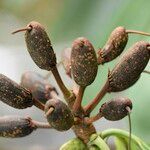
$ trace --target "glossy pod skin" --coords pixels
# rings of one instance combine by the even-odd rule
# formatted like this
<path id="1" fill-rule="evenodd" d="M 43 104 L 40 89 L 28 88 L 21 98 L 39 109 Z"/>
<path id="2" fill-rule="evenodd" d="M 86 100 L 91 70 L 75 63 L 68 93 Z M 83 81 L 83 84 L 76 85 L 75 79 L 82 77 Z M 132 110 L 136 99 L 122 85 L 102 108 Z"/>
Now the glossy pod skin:
<path id="1" fill-rule="evenodd" d="M 120 61 L 110 73 L 109 71 L 108 78 L 109 84 L 109 88 L 108 92 L 117 92 L 122 91 L 130 87 L 131 86 L 139 79 L 140 75 L 148 63 L 149 61 L 150 55 L 150 51 L 149 53 L 148 47 L 150 44 L 146 42 L 142 41 L 135 43 L 123 56 Z"/>
<path id="2" fill-rule="evenodd" d="M 44 28 L 40 23 L 33 21 L 26 26 L 31 28 L 31 30 L 26 30 L 25 37 L 25 39 L 28 51 L 33 60 L 39 68 L 50 71 L 51 69 L 52 68 L 56 66 L 56 59 L 55 54 L 52 47 L 51 42 Z"/>
<path id="3" fill-rule="evenodd" d="M 8 116 L 4 117 L 1 117 L 0 120 L 0 136 L 2 137 L 13 138 L 17 138 L 26 136 L 32 133 L 36 128 L 36 126 L 32 125 L 32 122 L 31 124 L 30 119 L 26 118 L 24 118 L 16 116 Z"/>
<path id="4" fill-rule="evenodd" d="M 128 39 L 128 32 L 127 34 L 125 28 L 120 26 L 113 30 L 109 37 L 109 38 L 104 47 L 105 48 L 103 48 L 98 51 L 98 63 L 101 64 L 112 61 L 114 59 L 121 54 L 125 47 L 127 43 Z"/>
<path id="5" fill-rule="evenodd" d="M 90 85 L 94 80 L 97 74 L 98 66 L 96 54 L 94 49 L 90 41 L 83 37 L 80 37 L 75 40 L 72 45 L 71 60 L 71 66 L 72 74 L 74 79 L 77 84 L 84 87 Z"/>
<path id="6" fill-rule="evenodd" d="M 0 74 L 0 100 L 10 106 L 18 109 L 23 109 L 29 107 L 31 107 L 33 104 L 32 94 L 26 89 L 16 83 L 7 77 L 2 74 Z"/>
<path id="7" fill-rule="evenodd" d="M 127 116 L 128 112 L 129 113 L 127 109 L 125 108 L 130 107 L 128 108 L 132 109 L 132 103 L 130 99 L 121 97 L 120 98 L 116 98 L 109 101 L 103 104 L 100 109 L 100 112 L 104 118 L 111 121 L 115 121 L 120 120 L 126 116 Z"/>
<path id="8" fill-rule="evenodd" d="M 50 99 L 50 100 L 46 102 L 45 107 L 45 115 L 51 107 L 54 108 L 54 111 L 50 114 L 47 116 L 46 116 L 49 123 L 53 128 L 59 131 L 63 131 L 68 130 L 72 127 L 74 123 L 74 119 L 72 113 L 67 105 L 63 102 L 57 99 Z"/>
<path id="9" fill-rule="evenodd" d="M 34 98 L 45 104 L 47 100 L 51 99 L 52 98 L 51 95 L 51 91 L 55 91 L 57 93 L 56 89 L 51 85 L 50 86 L 49 82 L 44 79 L 44 77 L 43 77 L 39 74 L 31 71 L 27 71 L 29 72 L 26 72 L 22 75 L 21 80 L 21 85 L 26 88 L 30 90 Z"/>

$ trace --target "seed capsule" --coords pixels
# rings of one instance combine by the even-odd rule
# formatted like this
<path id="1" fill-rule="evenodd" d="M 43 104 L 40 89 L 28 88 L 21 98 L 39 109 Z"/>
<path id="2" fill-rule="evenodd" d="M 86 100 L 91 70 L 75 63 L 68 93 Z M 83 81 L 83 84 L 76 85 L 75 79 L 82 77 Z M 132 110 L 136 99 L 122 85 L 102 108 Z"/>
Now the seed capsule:
<path id="1" fill-rule="evenodd" d="M 105 48 L 100 49 L 98 52 L 98 63 L 100 64 L 104 64 L 104 63 L 112 61 L 114 59 L 120 55 L 124 49 L 128 41 L 128 34 L 137 34 L 141 35 L 150 36 L 150 34 L 145 32 L 138 31 L 132 30 L 127 30 L 123 27 L 119 26 L 121 27 L 118 27 L 111 32 L 113 33 L 111 33 L 109 38 L 104 47 Z"/>
<path id="2" fill-rule="evenodd" d="M 25 72 L 22 76 L 21 81 L 21 85 L 26 88 L 30 90 L 34 98 L 45 104 L 46 101 L 52 98 L 51 93 L 51 91 L 55 91 L 55 93 L 57 93 L 56 89 L 51 85 L 50 86 L 49 82 L 44 79 L 44 77 L 43 77 L 39 74 L 34 72 L 28 71 L 29 72 Z"/>
<path id="3" fill-rule="evenodd" d="M 15 108 L 22 109 L 29 107 L 31 107 L 33 104 L 32 96 L 30 92 L 10 79 L 7 77 L 1 74 L 0 75 L 0 100 L 5 103 Z"/>
<path id="4" fill-rule="evenodd" d="M 26 31 L 25 35 L 25 39 L 28 51 L 33 60 L 39 68 L 50 71 L 53 67 L 57 66 L 56 65 L 56 59 L 55 54 L 52 47 L 51 42 L 44 28 L 40 23 L 33 21 L 29 23 L 26 28 L 18 30 L 12 33 L 16 33 L 22 31 Z"/>
<path id="5" fill-rule="evenodd" d="M 116 92 L 124 90 L 130 87 L 131 86 L 139 79 L 140 75 L 146 66 L 149 60 L 150 54 L 148 50 L 149 43 L 142 41 L 136 43 L 128 50 L 129 51 L 125 53 L 120 61 L 111 72 L 110 71 L 108 75 L 109 87 L 109 92 Z"/>
<path id="6" fill-rule="evenodd" d="M 128 33 L 126 33 L 126 31 L 124 27 L 117 27 L 116 29 L 111 32 L 113 33 L 111 33 L 109 38 L 103 49 L 100 49 L 98 53 L 99 57 L 98 55 L 98 60 L 99 64 L 102 64 L 110 61 L 114 59 L 121 54 L 125 47 L 127 43 L 128 39 Z"/>
<path id="7" fill-rule="evenodd" d="M 57 99 L 50 99 L 45 105 L 45 113 L 48 121 L 51 126 L 55 129 L 59 131 L 63 131 L 68 130 L 73 126 L 74 120 L 73 116 L 69 108 L 66 104 L 61 101 Z M 50 114 L 49 112 L 50 108 L 54 108 L 54 109 Z"/>
<path id="8" fill-rule="evenodd" d="M 72 72 L 75 82 L 79 85 L 84 87 L 90 85 L 94 80 L 97 74 L 98 67 L 96 54 L 94 49 L 92 45 L 89 40 L 85 39 L 87 38 L 79 37 L 81 38 L 78 38 L 73 42 L 71 56 L 71 66 Z"/>
<path id="9" fill-rule="evenodd" d="M 1 117 L 0 120 L 0 136 L 3 137 L 13 138 L 22 137 L 26 136 L 32 133 L 34 129 L 35 131 L 36 127 L 37 126 L 32 125 L 32 122 L 31 124 L 30 119 L 26 118 L 24 118 L 16 116 L 17 117 L 11 116 L 7 116 L 5 117 Z"/>
<path id="10" fill-rule="evenodd" d="M 62 54 L 61 58 L 62 56 L 62 61 L 66 74 L 71 78 L 72 78 L 71 75 L 71 53 L 72 49 L 71 48 L 67 48 L 63 50 Z"/>
<path id="11" fill-rule="evenodd" d="M 130 99 L 121 97 L 122 98 L 116 98 L 109 101 L 103 104 L 100 109 L 100 112 L 105 119 L 113 121 L 121 120 L 123 118 L 129 113 L 127 109 L 128 106 L 131 110 L 132 108 L 132 103 Z"/>

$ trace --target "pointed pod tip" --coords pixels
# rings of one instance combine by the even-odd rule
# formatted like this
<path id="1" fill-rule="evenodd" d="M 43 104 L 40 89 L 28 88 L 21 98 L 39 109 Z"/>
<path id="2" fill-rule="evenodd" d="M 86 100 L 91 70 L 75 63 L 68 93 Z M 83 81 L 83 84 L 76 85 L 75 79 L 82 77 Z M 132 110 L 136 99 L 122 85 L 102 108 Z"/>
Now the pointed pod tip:
<path id="1" fill-rule="evenodd" d="M 29 31 L 33 28 L 30 26 L 26 26 L 28 27 L 22 28 L 12 32 L 11 34 L 15 34 L 19 32 L 28 31 Z"/>

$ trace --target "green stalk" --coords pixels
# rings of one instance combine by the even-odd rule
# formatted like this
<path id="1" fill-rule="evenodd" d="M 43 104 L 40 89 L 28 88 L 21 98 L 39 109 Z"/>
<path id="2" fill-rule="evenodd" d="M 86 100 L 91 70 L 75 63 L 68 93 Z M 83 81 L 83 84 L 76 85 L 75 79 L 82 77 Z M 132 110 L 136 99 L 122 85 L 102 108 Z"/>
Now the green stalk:
<path id="1" fill-rule="evenodd" d="M 100 133 L 99 135 L 100 135 L 102 139 L 104 139 L 110 136 L 114 136 L 123 138 L 128 139 L 129 137 L 129 133 L 126 131 L 119 129 L 109 129 L 107 130 L 106 130 Z M 136 136 L 132 134 L 131 138 L 131 142 L 132 142 L 136 145 L 142 150 L 150 150 L 150 148 L 146 143 Z"/>
<path id="2" fill-rule="evenodd" d="M 91 134 L 89 145 L 94 145 L 98 147 L 99 148 L 101 149 L 99 150 L 110 150 L 110 149 L 103 139 L 98 135 L 97 134 L 93 134 L 92 136 Z"/>

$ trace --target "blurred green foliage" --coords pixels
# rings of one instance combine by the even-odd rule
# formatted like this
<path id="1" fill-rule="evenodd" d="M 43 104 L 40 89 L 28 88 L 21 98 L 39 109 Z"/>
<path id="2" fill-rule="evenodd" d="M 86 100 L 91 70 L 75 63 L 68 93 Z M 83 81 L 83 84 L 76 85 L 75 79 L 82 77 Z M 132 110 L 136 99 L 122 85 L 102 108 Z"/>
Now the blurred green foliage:
<path id="1" fill-rule="evenodd" d="M 40 0 L 1 0 L 0 3 L 0 19 L 4 21 L 3 17 L 7 15 L 15 17 L 21 24 L 26 24 L 32 20 L 36 20 L 40 22 L 45 25 L 50 34 L 54 46 L 57 43 L 67 43 L 68 47 L 71 46 L 71 42 L 79 36 L 84 36 L 88 38 L 93 44 L 96 50 L 104 45 L 110 33 L 115 27 L 120 26 L 124 26 L 128 29 L 140 30 L 143 31 L 150 32 L 150 26 L 149 28 L 150 20 L 150 15 L 149 11 L 150 1 L 148 0 L 94 0 L 61 0 L 63 1 L 47 0 L 42 1 Z M 150 95 L 149 91 L 150 79 L 150 75 L 142 74 L 140 79 L 134 86 L 122 93 L 108 94 L 104 99 L 106 100 L 118 95 L 123 95 L 128 97 L 133 100 L 133 106 L 132 119 L 133 133 L 138 136 L 144 139 L 148 142 L 150 142 L 150 122 L 149 118 L 150 110 Z M 108 68 L 112 69 L 119 59 L 118 57 L 116 60 L 108 64 L 99 67 L 98 75 L 93 85 L 89 86 L 86 91 L 85 99 L 84 104 L 91 100 L 101 88 L 107 77 Z M 150 37 L 141 36 L 137 35 L 129 35 L 129 41 L 126 49 L 131 46 L 134 42 L 141 40 L 145 40 L 149 41 Z M 150 69 L 149 64 L 146 70 Z M 2 41 L 0 38 L 0 44 Z"/>

